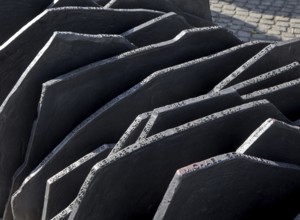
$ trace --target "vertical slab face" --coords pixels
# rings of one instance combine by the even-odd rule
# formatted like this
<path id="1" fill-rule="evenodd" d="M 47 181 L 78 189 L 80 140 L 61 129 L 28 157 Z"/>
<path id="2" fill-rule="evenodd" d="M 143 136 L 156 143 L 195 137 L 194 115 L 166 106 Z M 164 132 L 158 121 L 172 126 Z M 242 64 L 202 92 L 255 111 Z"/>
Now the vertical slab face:
<path id="1" fill-rule="evenodd" d="M 148 113 L 144 113 L 138 116 L 137 117 L 129 127 L 111 151 L 110 155 L 115 153 L 136 142 L 144 128 L 148 121 L 150 117 L 152 112 L 146 112 Z"/>
<path id="2" fill-rule="evenodd" d="M 23 72 L 27 67 L 38 52 L 46 43 L 55 31 L 70 31 L 89 34 L 119 34 L 123 32 L 162 14 L 161 12 L 157 12 L 139 9 L 133 10 L 117 10 L 97 8 L 71 7 L 48 9 L 25 26 L 4 44 L 0 48 L 0 102 L 1 104 L 11 90 Z"/>
<path id="3" fill-rule="evenodd" d="M 249 94 L 243 95 L 242 98 L 246 101 L 250 101 L 262 99 L 266 99 L 270 101 L 272 103 L 287 117 L 292 121 L 296 120 L 300 118 L 300 104 L 298 101 L 298 97 L 300 89 L 300 79 L 297 79 L 292 81 L 288 82 L 272 87 L 257 91 L 254 92 Z"/>
<path id="4" fill-rule="evenodd" d="M 37 116 L 37 109 L 42 89 L 42 83 L 72 70 L 91 63 L 98 60 L 104 59 L 123 52 L 133 49 L 133 45 L 121 36 L 113 35 L 85 35 L 73 33 L 65 33 L 59 32 L 54 34 L 34 59 L 18 81 L 0 108 L 0 136 L 6 138 L 1 138 L 0 143 L 0 151 L 1 153 L 0 164 L 5 164 L 6 169 L 0 171 L 0 179 L 3 179 L 0 183 L 0 206 L 2 210 L 7 199 L 12 177 L 16 170 L 23 162 L 27 146 L 29 141 L 32 125 Z M 25 162 L 27 167 L 35 167 L 51 152 L 44 148 L 39 147 L 36 151 L 26 157 Z M 15 177 L 12 190 L 13 192 L 19 187 L 26 176 L 17 174 L 23 171 L 21 167 Z M 26 174 L 31 171 L 31 168 Z"/>
<path id="5" fill-rule="evenodd" d="M 97 4 L 101 6 L 105 6 L 110 0 L 94 0 Z"/>
<path id="6" fill-rule="evenodd" d="M 139 141 L 158 133 L 164 131 L 168 129 L 173 128 L 205 116 L 236 106 L 243 104 L 243 101 L 239 95 L 234 92 L 221 94 L 206 95 L 191 99 L 187 100 L 163 107 L 154 110 L 149 120 L 139 138 Z"/>
<path id="7" fill-rule="evenodd" d="M 184 16 L 189 20 L 192 20 L 192 16 L 197 18 L 198 17 L 202 18 L 208 21 L 212 21 L 211 16 L 209 2 L 208 0 L 194 0 L 187 2 L 183 0 L 174 0 L 170 1 L 166 0 L 154 0 L 150 1 L 146 0 L 133 1 L 129 0 L 112 0 L 104 6 L 107 8 L 145 8 L 162 11 L 168 12 L 172 11 Z"/>
<path id="8" fill-rule="evenodd" d="M 269 117 L 282 118 L 282 115 L 271 105 L 264 101 L 251 103 L 226 110 L 166 131 L 153 136 L 140 143 L 129 146 L 104 160 L 93 168 L 82 187 L 76 199 L 71 206 L 74 210 L 71 215 L 70 219 L 98 219 L 101 217 L 107 219 L 152 219 L 157 207 L 175 172 L 178 168 L 210 157 L 219 154 L 232 151 L 249 135 L 254 128 Z M 114 184 L 114 193 L 109 195 L 109 188 L 113 179 L 117 178 L 119 176 L 116 184 Z M 241 124 L 241 120 L 246 123 Z M 91 210 L 97 210 L 95 213 Z M 118 175 L 122 172 L 122 176 Z"/>
<path id="9" fill-rule="evenodd" d="M 213 91 L 219 91 L 223 89 L 233 85 L 249 79 L 280 67 L 284 66 L 296 61 L 299 62 L 299 58 L 300 56 L 299 52 L 300 44 L 299 38 L 294 40 L 285 42 L 279 42 L 268 46 L 262 50 L 252 58 L 245 63 L 239 68 L 227 77 L 221 82 L 217 85 L 215 87 Z"/>
<path id="10" fill-rule="evenodd" d="M 64 7 L 69 6 L 73 6 L 90 7 L 95 7 L 100 6 L 93 0 L 54 0 L 54 2 L 48 7 L 51 8 Z"/>
<path id="11" fill-rule="evenodd" d="M 45 196 L 43 210 L 42 220 L 49 220 L 53 218 L 57 214 L 70 204 L 76 197 L 79 191 L 81 186 L 92 167 L 98 162 L 106 158 L 112 149 L 113 145 L 104 145 L 91 153 L 86 155 L 57 174 L 49 179 L 48 178 Z"/>
<path id="12" fill-rule="evenodd" d="M 144 48 L 121 55 L 117 57 L 87 66 L 48 83 L 45 87 L 52 86 L 52 96 L 45 92 L 41 101 L 40 110 L 35 129 L 35 134 L 40 135 L 34 137 L 32 143 L 40 143 L 45 147 L 50 147 L 54 148 L 62 139 L 74 126 L 74 124 L 79 123 L 88 115 L 92 113 L 93 108 L 97 109 L 120 93 L 141 80 L 153 71 L 165 67 L 198 57 L 204 56 L 237 44 L 240 42 L 228 32 L 218 27 L 195 29 L 185 31 L 173 40 Z M 74 130 L 70 134 L 58 147 L 69 145 L 65 149 L 72 145 L 72 153 L 64 160 L 59 160 L 54 166 L 47 162 L 48 171 L 38 169 L 34 176 L 40 176 L 43 180 L 46 176 L 50 177 L 67 165 L 73 162 L 90 151 L 95 149 L 97 144 L 105 139 L 114 141 L 109 141 L 104 143 L 110 143 L 117 142 L 126 129 L 139 112 L 129 119 L 126 115 L 126 119 L 112 124 L 112 118 L 116 121 L 116 115 L 110 115 L 114 112 L 106 112 L 107 106 L 104 107 L 87 119 Z M 45 187 L 42 183 L 36 189 L 30 182 L 32 175 L 23 183 L 31 188 L 23 194 L 25 198 L 30 195 L 31 203 L 23 203 L 24 199 L 15 199 L 15 211 L 17 217 L 28 219 L 40 218 L 40 206 Z M 100 120 L 100 126 L 95 123 L 90 126 L 90 121 L 100 113 L 101 115 Z M 96 124 L 99 128 L 106 124 L 106 128 L 99 135 L 99 130 L 92 127 Z M 23 187 L 15 194 L 15 198 L 23 193 Z M 80 133 L 87 127 L 92 131 Z M 135 62 L 127 62 L 132 56 Z M 59 93 L 60 99 L 52 99 Z M 83 151 L 76 151 L 78 145 Z M 25 210 L 28 214 L 24 217 L 23 214 Z M 62 157 L 60 154 L 54 153 L 58 155 L 57 159 Z M 26 193 L 34 189 L 34 193 Z M 74 98 L 74 91 L 78 95 Z M 207 47 L 210 41 L 212 46 Z M 125 70 L 120 73 L 120 69 Z M 126 120 L 130 119 L 129 124 Z M 219 38 L 222 33 L 222 39 Z M 209 41 L 206 40 L 209 35 Z M 54 102 L 55 100 L 62 103 Z M 37 147 L 42 145 L 36 144 Z M 45 159 L 49 160 L 50 156 Z M 44 102 L 46 98 L 48 102 Z M 43 162 L 43 167 L 46 162 Z M 76 140 L 78 137 L 80 141 Z"/>
<path id="13" fill-rule="evenodd" d="M 156 106 L 165 105 L 169 102 L 161 102 L 166 98 L 170 103 L 172 97 L 174 102 L 206 93 L 211 90 L 216 83 L 225 75 L 228 74 L 250 56 L 255 53 L 266 45 L 266 43 L 260 42 L 253 42 L 240 45 L 213 55 L 195 60 L 176 66 L 163 70 L 155 72 L 147 78 L 139 85 L 138 85 L 131 90 L 132 94 L 127 92 L 129 97 L 133 95 L 133 99 L 140 104 L 148 100 L 152 100 L 152 104 L 147 108 L 143 108 L 139 109 L 134 101 L 130 104 L 127 102 L 123 103 L 124 109 L 132 105 L 138 114 L 143 111 L 152 110 Z M 135 123 L 135 121 L 129 129 L 129 130 L 135 129 L 133 130 L 134 136 L 138 133 L 140 133 L 141 123 Z M 193 102 L 191 99 L 185 102 L 176 103 L 170 107 L 179 107 L 176 105 L 181 105 Z M 112 153 L 119 151 L 115 149 L 120 149 L 119 144 L 123 145 L 121 137 L 121 142 L 116 144 L 115 148 Z M 234 96 L 233 100 L 240 100 L 240 97 Z M 126 113 L 119 113 L 116 115 L 123 115 Z M 130 118 L 127 111 L 126 118 Z M 127 138 L 127 134 L 125 134 L 123 138 Z M 228 62 L 232 59 L 235 62 Z M 162 92 L 159 93 L 155 92 L 158 90 Z M 139 96 L 133 94 L 137 92 Z M 224 70 L 220 73 L 219 69 Z M 120 95 L 126 100 L 125 96 Z M 168 85 L 174 85 L 171 87 Z"/>
<path id="14" fill-rule="evenodd" d="M 286 82 L 296 79 L 300 78 L 300 66 L 298 62 L 295 62 L 288 65 L 258 76 L 229 87 L 228 89 L 232 89 L 236 90 L 239 94 L 244 95 L 252 92 L 270 87 Z"/>
<path id="15" fill-rule="evenodd" d="M 300 184 L 300 167 L 288 164 L 278 163 L 244 155 L 231 153 L 219 156 L 179 169 L 171 182 L 154 218 L 156 220 L 177 220 L 181 219 L 194 220 L 199 219 L 203 220 L 218 219 L 230 220 L 234 219 L 238 220 L 267 219 L 292 219 L 299 211 L 299 207 L 297 203 L 300 193 L 299 182 Z"/>
<path id="16" fill-rule="evenodd" d="M 174 37 L 178 34 L 183 30 L 187 29 L 192 28 L 183 17 L 178 15 L 173 12 L 171 12 L 164 15 L 158 17 L 138 26 L 131 29 L 122 34 L 126 38 L 135 45 L 139 47 L 144 46 L 151 44 L 157 43 L 168 40 Z"/>
<path id="17" fill-rule="evenodd" d="M 300 139 L 300 130 L 298 126 L 292 126 L 283 122 L 273 119 L 269 119 L 262 124 L 259 128 L 255 130 L 243 144 L 238 148 L 236 152 L 275 161 L 293 164 L 300 165 L 300 149 L 299 145 Z"/>
<path id="18" fill-rule="evenodd" d="M 24 25 L 40 13 L 49 5 L 52 3 L 52 0 L 38 1 L 40 0 L 1 0 L 0 11 L 1 30 L 0 31 L 0 46 L 7 40 Z"/>

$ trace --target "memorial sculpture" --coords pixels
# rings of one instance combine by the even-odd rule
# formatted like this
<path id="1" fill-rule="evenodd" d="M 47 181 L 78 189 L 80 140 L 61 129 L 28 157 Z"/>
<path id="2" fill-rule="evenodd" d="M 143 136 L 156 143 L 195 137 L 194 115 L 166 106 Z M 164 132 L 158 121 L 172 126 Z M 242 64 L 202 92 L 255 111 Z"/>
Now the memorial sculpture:
<path id="1" fill-rule="evenodd" d="M 80 0 L 30 1 L 2 0 L 0 4 L 0 18 L 2 25 L 0 35 L 0 220 L 60 220 L 65 219 L 142 220 L 195 220 L 296 219 L 300 212 L 300 206 L 296 201 L 300 194 L 300 127 L 300 106 L 299 102 L 300 84 L 300 39 L 283 42 L 270 42 L 264 41 L 242 42 L 226 29 L 219 27 L 212 22 L 208 0 Z"/>

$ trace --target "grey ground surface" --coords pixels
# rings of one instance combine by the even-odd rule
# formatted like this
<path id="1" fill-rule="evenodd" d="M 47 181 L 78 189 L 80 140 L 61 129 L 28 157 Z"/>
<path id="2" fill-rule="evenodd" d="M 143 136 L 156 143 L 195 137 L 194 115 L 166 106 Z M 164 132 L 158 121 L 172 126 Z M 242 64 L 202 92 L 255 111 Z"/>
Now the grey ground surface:
<path id="1" fill-rule="evenodd" d="M 210 0 L 212 14 L 214 22 L 230 30 L 243 41 L 256 40 L 289 40 L 300 36 L 300 0 Z"/>

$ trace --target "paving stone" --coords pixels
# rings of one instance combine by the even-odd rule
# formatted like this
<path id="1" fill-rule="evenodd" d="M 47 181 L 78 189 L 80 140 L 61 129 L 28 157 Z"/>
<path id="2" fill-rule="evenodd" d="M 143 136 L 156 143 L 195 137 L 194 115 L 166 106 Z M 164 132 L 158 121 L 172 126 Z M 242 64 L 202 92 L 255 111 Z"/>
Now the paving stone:
<path id="1" fill-rule="evenodd" d="M 268 29 L 275 29 L 283 27 L 288 28 L 293 20 L 295 24 L 296 23 L 300 23 L 299 15 L 300 11 L 295 3 L 297 2 L 291 0 L 283 1 L 252 1 L 250 2 L 246 0 L 233 0 L 231 1 L 220 1 L 215 3 L 211 2 L 211 8 L 223 7 L 223 11 L 218 8 L 218 14 L 216 15 L 213 14 L 213 19 L 218 25 L 219 23 L 215 18 L 224 15 L 224 19 L 226 19 L 228 24 L 233 23 L 237 19 L 244 21 L 241 25 L 245 25 L 250 24 L 258 28 L 259 31 L 266 36 L 264 39 L 277 40 L 277 39 L 284 40 L 295 38 L 295 36 L 291 37 L 283 36 L 283 32 L 287 32 L 286 28 L 280 33 L 272 33 L 271 37 L 268 37 L 269 34 L 267 32 Z M 256 36 L 252 35 L 248 37 L 241 36 L 237 35 L 241 40 L 248 40 L 257 39 Z M 263 24 L 268 24 L 269 28 L 261 27 L 265 25 Z M 251 34 L 251 30 L 247 32 Z M 229 30 L 231 25 L 228 25 Z M 237 7 L 233 10 L 231 9 Z M 230 10 L 226 9 L 229 8 Z M 272 37 L 275 36 L 276 38 Z"/>
<path id="2" fill-rule="evenodd" d="M 267 38 L 267 36 L 263 34 L 254 34 L 252 35 L 253 39 L 260 40 L 266 40 Z"/>
<path id="3" fill-rule="evenodd" d="M 262 74 L 281 67 L 289 64 L 296 61 L 300 62 L 299 58 L 300 58 L 299 54 L 300 40 L 296 39 L 288 42 L 279 42 L 271 44 L 262 50 L 245 63 L 239 68 L 227 77 L 215 87 L 213 91 L 219 91 L 227 87 L 246 80 Z M 280 59 L 277 58 L 280 53 Z M 270 65 L 266 65 L 267 62 Z"/>
<path id="4" fill-rule="evenodd" d="M 42 220 L 49 220 L 66 207 L 75 199 L 79 191 L 81 186 L 92 167 L 98 162 L 106 158 L 109 153 L 112 149 L 113 145 L 104 145 L 99 148 L 81 158 L 77 161 L 55 175 L 49 179 L 48 179 L 46 187 L 44 203 L 43 210 Z"/>
<path id="5" fill-rule="evenodd" d="M 276 15 L 275 20 L 280 21 L 288 21 L 291 19 L 287 17 L 277 16 Z M 277 24 L 278 26 L 278 23 Z"/>
<path id="6" fill-rule="evenodd" d="M 134 28 L 129 30 L 122 34 L 126 38 L 135 45 L 139 47 L 146 46 L 152 44 L 157 43 L 168 40 L 174 37 L 178 34 L 183 30 L 192 28 L 192 26 L 187 23 L 185 19 L 181 16 L 179 16 L 172 12 L 166 14 L 151 20 Z"/>
<path id="7" fill-rule="evenodd" d="M 263 16 L 262 15 L 258 13 L 250 13 L 250 17 L 251 17 L 259 19 Z"/>
<path id="8" fill-rule="evenodd" d="M 258 124 L 270 117 L 281 118 L 280 113 L 271 105 L 264 101 L 251 103 L 223 111 L 169 130 L 156 135 L 145 140 L 145 142 L 130 146 L 95 165 L 82 187 L 76 199 L 69 207 L 73 209 L 70 218 L 75 220 L 80 219 L 97 219 L 100 217 L 107 219 L 152 219 L 155 212 L 175 172 L 178 168 L 210 157 L 214 155 L 232 151 L 240 141 L 243 141 L 247 135 L 253 131 Z M 121 172 L 123 174 L 114 185 L 114 195 L 108 196 L 109 191 L 107 187 L 111 185 L 111 181 Z M 244 120 L 243 127 L 233 125 L 242 121 L 242 117 Z M 222 138 L 216 139 L 216 135 L 222 133 Z M 131 203 L 125 202 L 130 195 Z M 93 208 L 97 206 L 97 212 L 92 212 Z M 140 168 L 138 169 L 131 169 L 132 166 Z M 141 199 L 140 195 L 148 194 Z M 108 207 L 114 207 L 112 210 Z"/>
<path id="9" fill-rule="evenodd" d="M 262 17 L 263 19 L 272 20 L 274 19 L 274 15 L 263 15 Z"/>
<path id="10" fill-rule="evenodd" d="M 293 126 L 289 124 L 273 119 L 269 119 L 265 122 L 251 134 L 247 140 L 238 148 L 236 152 L 239 153 L 262 158 L 279 162 L 294 164 L 299 166 L 300 160 L 299 154 L 300 149 L 298 144 L 300 135 L 299 134 L 300 131 L 298 126 Z"/>
<path id="11" fill-rule="evenodd" d="M 260 23 L 264 24 L 273 25 L 274 23 L 274 21 L 272 20 L 262 19 L 261 18 Z"/>
<path id="12" fill-rule="evenodd" d="M 227 89 L 232 90 L 236 90 L 239 94 L 244 95 L 248 93 L 278 85 L 278 84 L 290 81 L 296 79 L 300 78 L 300 67 L 298 62 L 294 62 L 294 63 L 288 65 L 280 68 L 258 76 L 242 82 L 232 86 Z"/>
<path id="13" fill-rule="evenodd" d="M 214 53 L 240 43 L 239 41 L 226 31 L 218 27 L 210 27 L 212 28 L 193 29 L 183 32 L 177 37 L 172 40 L 133 51 L 123 55 L 92 64 L 51 81 L 44 85 L 46 90 L 41 101 L 38 118 L 35 124 L 31 149 L 39 148 L 43 143 L 43 148 L 52 149 L 66 137 L 66 139 L 58 146 L 75 145 L 86 145 L 85 150 L 90 151 L 94 149 L 97 141 L 92 141 L 94 137 L 99 140 L 103 137 L 108 138 L 104 143 L 113 143 L 117 141 L 125 131 L 118 122 L 119 129 L 102 131 L 100 136 L 98 132 L 92 139 L 93 134 L 87 131 L 88 139 L 76 133 L 83 131 L 85 126 L 79 125 L 73 132 L 74 125 L 78 124 L 83 121 L 86 126 L 90 127 L 90 121 L 99 114 L 103 112 L 102 108 L 88 119 L 84 119 L 106 103 L 121 93 L 125 91 L 151 73 L 156 70 L 199 57 Z M 14 214 L 20 218 L 24 218 L 23 214 L 23 210 L 27 212 L 26 218 L 32 219 L 39 218 L 40 206 L 44 188 L 43 184 L 36 188 L 32 185 L 29 177 L 25 183 L 14 196 Z M 62 160 L 65 164 L 74 162 L 81 155 L 88 154 L 74 151 L 66 160 Z M 35 202 L 27 203 L 23 203 L 23 198 L 28 196 Z M 207 42 L 214 42 L 213 47 L 207 47 Z M 57 92 L 60 94 L 60 100 L 52 98 L 56 96 Z M 130 125 L 122 119 L 125 129 Z M 74 89 L 79 96 L 74 97 Z M 75 140 L 78 136 L 83 142 Z M 131 123 L 134 118 L 127 118 Z M 34 193 L 26 194 L 33 189 Z M 121 75 L 119 69 L 124 69 Z M 49 176 L 55 174 L 46 172 Z M 110 120 L 107 116 L 104 120 Z M 56 102 L 61 100 L 62 104 Z M 115 83 L 108 83 L 108 80 Z M 72 111 L 76 107 L 76 112 Z M 182 51 L 177 48 L 183 48 Z M 65 105 L 67 99 L 68 105 Z M 28 187 L 29 190 L 23 190 Z M 66 135 L 71 132 L 67 137 Z"/>
<path id="14" fill-rule="evenodd" d="M 209 0 L 203 0 L 199 1 L 199 0 L 190 1 L 188 5 L 185 0 L 173 0 L 169 1 L 165 0 L 154 0 L 150 1 L 146 0 L 133 1 L 129 0 L 112 0 L 103 7 L 108 8 L 121 8 L 125 9 L 130 8 L 143 8 L 167 12 L 173 11 L 174 12 L 185 17 L 188 22 L 197 27 L 200 22 L 200 24 L 205 23 L 212 25 L 211 19 Z"/>
<path id="15" fill-rule="evenodd" d="M 227 10 L 231 11 L 235 10 L 235 6 L 233 5 L 225 5 L 223 8 L 223 10 Z"/>
<path id="16" fill-rule="evenodd" d="M 292 219 L 299 211 L 299 207 L 295 204 L 294 200 L 298 198 L 300 191 L 298 185 L 300 181 L 299 166 L 265 160 L 240 154 L 230 153 L 230 154 L 218 156 L 177 170 L 162 201 L 154 218 L 155 220 L 182 219 L 222 219 L 226 220 L 237 219 L 283 219 L 287 218 Z M 221 208 L 226 204 L 226 209 Z M 219 210 L 218 212 L 211 210 Z M 239 181 L 232 181 L 234 179 Z"/>
<path id="17" fill-rule="evenodd" d="M 269 29 L 267 33 L 271 35 L 279 35 L 281 32 L 277 30 L 271 29 L 270 30 Z"/>
<path id="18" fill-rule="evenodd" d="M 256 23 L 260 21 L 260 19 L 255 17 L 250 17 L 246 18 L 247 23 L 248 22 L 252 22 Z"/>
<path id="19" fill-rule="evenodd" d="M 56 32 L 41 50 L 26 70 L 6 99 L 1 107 L 0 114 L 1 125 L 0 126 L 0 136 L 7 137 L 2 142 L 6 148 L 2 153 L 6 160 L 10 160 L 10 166 L 6 166 L 5 173 L 1 173 L 1 177 L 4 181 L 1 181 L 1 204 L 5 203 L 11 184 L 12 175 L 14 174 L 13 184 L 11 191 L 11 195 L 21 184 L 26 176 L 20 174 L 25 166 L 36 167 L 44 158 L 48 154 L 47 149 L 38 149 L 31 154 L 26 156 L 23 168 L 19 168 L 17 173 L 13 174 L 22 159 L 19 152 L 25 151 L 29 141 L 32 125 L 37 116 L 37 110 L 43 83 L 62 74 L 91 63 L 135 48 L 131 43 L 121 36 L 113 35 L 86 35 L 67 32 Z M 8 202 L 5 216 L 9 215 L 10 211 L 9 203 Z M 19 160 L 14 162 L 14 158 Z M 7 180 L 6 184 L 4 180 Z"/>
<path id="20" fill-rule="evenodd" d="M 239 36 L 244 37 L 249 37 L 252 35 L 250 33 L 243 31 L 239 31 L 238 34 Z"/>
<path id="21" fill-rule="evenodd" d="M 300 106 L 298 101 L 297 103 L 297 94 L 299 94 L 300 86 L 300 79 L 296 79 L 291 81 L 276 85 L 276 86 L 271 87 L 253 92 L 249 94 L 244 95 L 241 97 L 247 101 L 265 99 L 269 100 L 272 103 L 286 116 L 292 121 L 296 120 L 300 118 Z"/>

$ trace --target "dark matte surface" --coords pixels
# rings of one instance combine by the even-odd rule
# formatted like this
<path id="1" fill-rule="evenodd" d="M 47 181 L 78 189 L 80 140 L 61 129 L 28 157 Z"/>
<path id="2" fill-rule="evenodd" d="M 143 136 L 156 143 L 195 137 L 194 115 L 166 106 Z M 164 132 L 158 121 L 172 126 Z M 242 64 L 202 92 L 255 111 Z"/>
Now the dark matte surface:
<path id="1" fill-rule="evenodd" d="M 11 183 L 12 176 L 18 167 L 22 164 L 30 136 L 32 125 L 37 116 L 37 110 L 43 83 L 62 74 L 78 68 L 82 66 L 135 48 L 134 46 L 123 37 L 115 35 L 85 35 L 68 32 L 59 32 L 54 34 L 42 49 L 22 75 L 21 77 L 0 108 L 0 137 L 6 137 L 1 142 L 5 148 L 2 148 L 2 154 L 5 159 L 6 169 L 0 171 L 0 177 L 3 181 L 0 182 L 0 205 L 5 204 Z M 37 148 L 33 151 L 29 148 L 26 155 L 24 163 L 14 176 L 13 185 L 11 190 L 11 194 L 17 190 L 25 178 L 51 151 L 44 146 Z M 10 213 L 10 206 L 5 210 Z M 5 213 L 7 220 L 9 213 Z"/>
<path id="2" fill-rule="evenodd" d="M 102 6 L 104 6 L 111 0 L 94 0 L 96 3 Z"/>
<path id="3" fill-rule="evenodd" d="M 147 112 L 137 116 L 136 118 L 129 127 L 114 147 L 111 152 L 110 155 L 115 153 L 136 142 L 144 128 L 148 121 L 152 112 Z"/>
<path id="4" fill-rule="evenodd" d="M 69 6 L 73 6 L 90 7 L 97 7 L 101 6 L 94 1 L 94 0 L 56 0 L 48 7 L 51 8 L 62 7 Z"/>
<path id="5" fill-rule="evenodd" d="M 0 45 L 4 43 L 7 40 L 24 25 L 44 10 L 48 5 L 52 3 L 53 0 L 1 0 L 0 7 L 0 19 L 1 23 L 0 36 Z"/>
<path id="6" fill-rule="evenodd" d="M 130 52 L 124 55 L 87 66 L 50 82 L 45 87 L 52 87 L 52 94 L 45 92 L 40 108 L 37 125 L 34 129 L 41 144 L 35 145 L 37 147 L 48 144 L 54 148 L 59 142 L 73 128 L 74 124 L 81 122 L 87 116 L 116 96 L 142 79 L 155 70 L 188 60 L 207 55 L 238 44 L 240 41 L 225 30 L 218 27 L 193 29 L 181 33 L 176 39 Z M 42 168 L 34 175 L 30 176 L 20 189 L 14 196 L 14 206 L 13 211 L 18 218 L 23 219 L 29 218 L 30 220 L 39 219 L 41 215 L 41 201 L 44 193 L 46 180 L 67 165 L 73 162 L 94 149 L 105 140 L 112 140 L 104 143 L 116 143 L 139 112 L 132 117 L 128 117 L 128 110 L 125 118 L 118 122 L 117 128 L 113 127 L 117 124 L 111 122 L 112 117 L 116 121 L 116 115 L 107 117 L 103 113 L 98 119 L 100 126 L 91 119 L 108 107 L 104 107 L 81 124 L 65 138 L 57 148 L 60 149 L 63 145 L 64 151 L 54 154 L 58 162 L 52 159 L 48 162 L 43 163 Z M 63 160 L 65 150 L 70 147 L 74 150 Z M 94 129 L 95 123 L 99 128 L 105 124 L 105 128 L 99 134 L 99 129 Z M 128 62 L 128 57 L 134 57 L 136 62 Z M 51 99 L 60 93 L 60 100 Z M 32 201 L 29 203 L 23 202 L 28 200 Z M 45 159 L 49 161 L 52 156 Z M 78 146 L 80 151 L 75 150 Z M 26 217 L 22 214 L 26 212 Z M 173 54 L 172 50 L 177 52 Z M 143 54 L 138 57 L 137 54 Z M 76 90 L 76 96 L 73 95 Z M 105 114 L 110 114 L 113 112 L 109 112 Z M 76 112 L 72 110 L 76 108 Z M 108 83 L 111 81 L 115 83 Z"/>
<path id="7" fill-rule="evenodd" d="M 236 152 L 258 157 L 279 162 L 291 163 L 292 164 L 300 165 L 300 148 L 299 144 L 300 140 L 300 128 L 297 126 L 293 126 L 277 120 L 269 119 L 264 123 L 239 147 Z"/>
<path id="8" fill-rule="evenodd" d="M 173 96 L 178 98 L 183 96 L 183 90 L 188 94 L 185 98 L 192 97 L 201 94 L 207 93 L 224 75 L 228 74 L 244 61 L 263 47 L 267 43 L 259 42 L 253 42 L 237 46 L 217 54 L 196 60 L 187 63 L 154 73 L 145 80 L 146 83 L 139 85 L 146 87 L 144 88 L 146 96 L 142 99 L 143 95 L 140 95 L 140 100 L 143 100 L 150 95 L 149 100 L 159 100 L 163 97 L 160 97 L 161 93 L 165 93 L 166 97 Z M 133 139 L 129 139 L 132 143 L 136 141 L 136 136 L 140 134 L 141 124 L 138 122 L 133 122 L 131 126 L 129 127 L 128 132 L 133 132 Z M 124 136 L 111 152 L 114 153 L 124 147 L 118 146 L 123 144 L 123 138 L 128 139 L 128 134 L 125 132 Z M 163 109 L 181 106 L 181 105 L 195 101 L 196 100 L 190 100 L 185 103 L 185 102 L 176 103 Z M 229 62 L 231 65 L 226 61 L 231 59 L 236 62 Z M 136 87 L 135 90 L 141 94 L 143 94 Z M 174 89 L 178 89 L 176 94 L 175 96 Z M 156 89 L 160 91 L 160 93 L 156 93 Z M 175 86 L 169 88 L 170 84 Z M 157 99 L 152 98 L 158 95 Z M 190 89 L 192 93 L 187 93 Z M 220 73 L 220 67 L 223 71 Z M 180 86 L 178 88 L 174 85 Z M 154 108 L 155 104 L 151 106 Z M 131 104 L 127 104 L 128 107 Z"/>
<path id="9" fill-rule="evenodd" d="M 183 17 L 178 15 L 172 12 L 165 14 L 149 21 L 145 23 L 133 28 L 122 34 L 122 36 L 126 37 L 129 41 L 133 43 L 139 47 L 168 40 L 174 37 L 183 30 L 188 29 L 193 27 L 186 22 L 186 21 Z"/>
<path id="10" fill-rule="evenodd" d="M 265 101 L 254 102 L 230 109 L 190 122 L 179 127 L 162 132 L 149 138 L 144 141 L 130 146 L 112 155 L 95 166 L 90 173 L 82 187 L 76 199 L 71 205 L 74 209 L 70 219 L 124 219 L 152 219 L 153 216 L 175 172 L 178 168 L 194 162 L 203 160 L 215 155 L 230 152 L 238 147 L 253 130 L 269 117 L 285 120 L 284 116 L 272 105 Z M 112 182 L 115 182 L 113 193 L 110 192 Z"/>
<path id="11" fill-rule="evenodd" d="M 167 106 L 159 108 L 154 110 L 149 120 L 139 138 L 139 141 L 146 138 L 158 133 L 181 125 L 197 119 L 229 108 L 243 104 L 243 100 L 237 93 L 233 92 L 229 92 L 229 93 L 209 95 L 206 95 L 195 98 L 177 103 Z"/>
<path id="12" fill-rule="evenodd" d="M 190 220 L 209 220 L 213 219 L 232 220 L 277 219 L 292 219 L 296 216 L 300 209 L 297 203 L 300 193 L 300 167 L 288 164 L 278 163 L 244 155 L 231 153 L 232 154 L 223 155 L 188 166 L 178 170 L 175 174 L 155 216 L 154 220 L 177 220 L 181 219 Z"/>
<path id="13" fill-rule="evenodd" d="M 270 45 L 265 48 L 235 71 L 227 77 L 221 82 L 215 86 L 214 91 L 218 91 L 233 85 L 273 70 L 289 64 L 296 61 L 300 62 L 300 39 L 295 39 L 291 41 L 279 42 Z"/>
<path id="14" fill-rule="evenodd" d="M 165 99 L 170 101 L 171 97 L 174 102 L 206 93 L 211 90 L 216 83 L 223 78 L 224 75 L 228 74 L 238 66 L 245 60 L 253 54 L 254 54 L 266 44 L 264 43 L 253 42 L 237 46 L 213 55 L 195 60 L 163 70 L 155 72 L 146 79 L 141 84 L 136 86 L 122 96 L 125 102 L 121 105 L 124 109 L 117 105 L 118 113 L 115 115 L 123 115 L 127 114 L 126 118 L 129 118 L 128 111 L 121 113 L 129 107 L 127 106 L 135 106 L 129 114 L 139 114 L 144 111 L 151 110 L 157 106 L 164 105 L 168 102 L 161 102 Z M 140 108 L 144 105 L 138 105 L 135 103 L 148 103 L 148 100 L 153 100 L 151 104 L 146 108 Z M 140 131 L 140 124 L 133 123 L 133 130 L 137 126 L 139 127 L 136 134 L 134 130 L 134 138 Z M 230 66 L 227 61 L 231 59 L 236 62 L 230 62 Z M 175 106 L 183 104 L 185 102 L 175 104 Z M 131 104 L 125 100 L 131 100 Z M 220 73 L 220 67 L 223 71 Z M 118 149 L 118 143 L 115 148 Z M 121 121 L 125 121 L 123 117 Z M 128 138 L 125 133 L 125 138 Z"/>
<path id="15" fill-rule="evenodd" d="M 300 90 L 300 79 L 296 79 L 296 80 L 291 81 L 268 88 L 262 90 L 256 91 L 252 93 L 244 95 L 241 97 L 246 101 L 251 101 L 255 100 L 266 99 L 272 103 L 287 117 L 292 121 L 294 121 L 300 118 L 300 104 L 298 96 L 299 96 Z"/>
<path id="16" fill-rule="evenodd" d="M 117 10 L 97 8 L 71 7 L 47 9 L 24 27 L 21 31 L 16 34 L 8 41 L 0 47 L 0 102 L 1 104 L 23 72 L 32 60 L 49 39 L 55 31 L 70 31 L 89 34 L 120 34 L 138 25 L 163 14 L 159 12 L 150 11 L 140 9 L 132 10 Z"/>
<path id="17" fill-rule="evenodd" d="M 189 0 L 188 2 L 185 0 L 141 0 L 137 1 L 127 0 L 111 0 L 104 8 L 144 8 L 168 12 L 172 11 L 178 14 L 183 16 L 193 25 L 197 26 L 197 25 L 205 22 L 208 23 L 212 21 L 210 9 L 209 0 Z"/>
<path id="18" fill-rule="evenodd" d="M 42 220 L 49 220 L 53 218 L 57 214 L 70 204 L 76 197 L 79 191 L 81 186 L 92 167 L 98 162 L 106 158 L 112 149 L 113 145 L 104 145 L 89 154 L 86 155 L 77 161 L 58 173 L 54 176 L 48 179 L 46 189 L 43 210 Z"/>
<path id="19" fill-rule="evenodd" d="M 290 64 L 283 67 L 277 69 L 250 79 L 237 84 L 230 87 L 227 89 L 232 89 L 236 90 L 239 94 L 244 95 L 252 92 L 270 87 L 299 78 L 300 78 L 300 66 L 298 62 L 295 62 Z"/>

